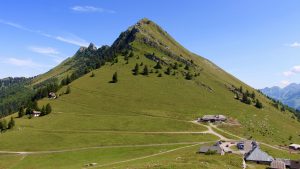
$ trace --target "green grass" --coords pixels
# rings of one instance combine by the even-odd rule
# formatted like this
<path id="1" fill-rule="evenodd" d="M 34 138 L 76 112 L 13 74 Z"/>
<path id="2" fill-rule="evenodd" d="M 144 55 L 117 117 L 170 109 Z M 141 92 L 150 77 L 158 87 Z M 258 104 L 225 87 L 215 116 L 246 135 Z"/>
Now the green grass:
<path id="1" fill-rule="evenodd" d="M 300 153 L 292 153 L 288 152 L 288 149 L 287 151 L 283 151 L 275 149 L 269 147 L 264 145 L 260 145 L 261 149 L 268 153 L 270 155 L 277 158 L 283 158 L 288 159 L 299 160 L 300 154 Z"/>
<path id="2" fill-rule="evenodd" d="M 103 164 L 107 164 L 119 161 L 126 160 L 139 157 L 153 154 L 177 148 L 183 145 L 178 146 L 167 146 L 145 147 L 141 147 L 119 148 L 97 149 L 85 150 L 72 152 L 58 153 L 50 154 L 28 155 L 24 159 L 19 161 L 15 163 L 13 169 L 36 168 L 41 168 L 50 169 L 54 168 L 61 169 L 66 169 L 83 168 L 85 164 L 93 163 L 97 163 L 98 165 Z"/>
<path id="3" fill-rule="evenodd" d="M 161 155 L 148 158 L 130 162 L 117 164 L 118 165 L 113 165 L 105 167 L 97 167 L 100 168 L 108 168 L 106 169 L 113 168 L 117 169 L 126 168 L 135 168 L 144 169 L 148 168 L 167 169 L 183 169 L 181 168 L 190 169 L 214 169 L 222 167 L 222 168 L 241 169 L 242 160 L 241 156 L 236 155 L 232 154 L 227 154 L 223 156 L 219 155 L 213 155 L 195 154 L 200 146 L 199 144 L 195 146 L 185 148 L 172 152 Z"/>
<path id="4" fill-rule="evenodd" d="M 282 113 L 270 105 L 270 101 L 256 92 L 257 97 L 264 105 L 264 109 L 258 109 L 234 99 L 234 94 L 225 86 L 230 84 L 243 87 L 251 92 L 255 90 L 222 70 L 207 60 L 189 52 L 183 48 L 168 35 L 152 24 L 143 28 L 148 33 L 138 32 L 136 41 L 132 43 L 135 56 L 129 59 L 129 64 L 125 63 L 123 56 L 118 56 L 119 62 L 112 65 L 108 63 L 99 69 L 93 71 L 96 77 L 92 77 L 88 74 L 70 83 L 71 93 L 60 97 L 55 100 L 44 99 L 39 101 L 40 106 L 50 103 L 53 109 L 53 113 L 43 117 L 29 119 L 25 117 L 16 119 L 16 128 L 0 135 L 0 150 L 29 151 L 56 150 L 63 150 L 87 147 L 118 145 L 138 145 L 214 141 L 219 139 L 211 135 L 180 133 L 146 133 L 150 132 L 192 132 L 205 131 L 206 128 L 189 122 L 205 114 L 223 114 L 238 121 L 242 125 L 238 126 L 221 125 L 221 128 L 242 137 L 251 137 L 259 141 L 277 145 L 287 144 L 291 142 L 300 143 L 300 123 L 291 118 L 291 113 Z M 4 168 L 9 163 L 16 163 L 15 168 L 80 168 L 87 162 L 96 162 L 104 164 L 152 154 L 162 150 L 161 146 L 154 148 L 116 148 L 75 152 L 68 152 L 56 154 L 31 155 L 23 159 L 15 156 L 0 156 L 0 166 Z M 195 146 L 162 155 L 113 166 L 117 168 L 174 168 L 206 168 L 210 169 L 224 167 L 231 168 L 241 168 L 241 156 L 234 155 L 218 156 L 195 155 L 195 151 L 200 147 Z M 156 48 L 140 43 L 143 38 L 153 39 L 153 37 L 165 45 L 177 55 L 187 59 L 192 59 L 197 66 L 191 67 L 190 72 L 200 72 L 200 76 L 196 77 L 192 80 L 186 80 L 182 74 L 187 72 L 183 67 L 179 67 L 175 76 L 165 74 L 166 66 L 158 72 L 164 76 L 158 77 L 158 73 L 151 73 L 147 76 L 140 75 L 134 76 L 131 71 L 136 63 L 148 66 L 150 72 L 156 63 L 144 57 L 144 53 L 153 53 L 168 63 L 176 62 L 165 54 L 160 48 Z M 70 65 L 61 65 L 45 74 L 38 77 L 34 83 L 38 83 L 54 76 L 61 78 L 73 70 L 67 71 Z M 114 72 L 118 72 L 118 83 L 109 83 Z M 66 86 L 56 93 L 64 93 Z M 233 138 L 224 132 L 219 132 L 227 137 Z M 165 146 L 167 150 L 178 146 Z M 287 140 L 292 135 L 292 140 Z M 140 66 L 141 71 L 144 66 Z"/>

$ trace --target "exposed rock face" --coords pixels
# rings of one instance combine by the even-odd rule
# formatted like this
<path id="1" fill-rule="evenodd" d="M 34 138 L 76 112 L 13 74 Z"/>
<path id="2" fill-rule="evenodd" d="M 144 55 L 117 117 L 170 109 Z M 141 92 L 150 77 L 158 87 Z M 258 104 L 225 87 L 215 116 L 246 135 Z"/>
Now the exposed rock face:
<path id="1" fill-rule="evenodd" d="M 84 51 L 88 48 L 85 47 L 79 47 L 81 48 L 77 51 L 82 52 Z"/>
<path id="2" fill-rule="evenodd" d="M 92 43 L 90 43 L 90 45 L 88 47 L 89 50 L 93 50 L 96 51 L 97 49 L 97 47 Z"/>

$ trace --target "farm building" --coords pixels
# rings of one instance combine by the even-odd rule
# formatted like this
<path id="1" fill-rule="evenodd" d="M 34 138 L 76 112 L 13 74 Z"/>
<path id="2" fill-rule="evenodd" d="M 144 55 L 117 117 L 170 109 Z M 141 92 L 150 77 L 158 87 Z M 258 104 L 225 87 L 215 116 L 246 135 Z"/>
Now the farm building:
<path id="1" fill-rule="evenodd" d="M 270 156 L 266 153 L 262 151 L 259 147 L 260 146 L 257 146 L 253 148 L 254 149 L 245 154 L 245 159 L 246 161 L 255 162 L 259 164 L 259 163 L 262 164 L 269 164 L 274 160 L 272 156 Z"/>
<path id="2" fill-rule="evenodd" d="M 286 163 L 287 168 L 294 169 L 300 169 L 300 160 L 295 161 L 297 160 L 291 160 L 288 162 L 291 162 L 287 165 Z"/>
<path id="3" fill-rule="evenodd" d="M 272 161 L 269 168 L 272 169 L 286 169 L 286 165 L 285 162 L 279 159 L 276 159 Z"/>
<path id="4" fill-rule="evenodd" d="M 298 144 L 292 144 L 288 146 L 290 147 L 288 148 L 295 150 L 300 150 L 300 145 Z"/>
<path id="5" fill-rule="evenodd" d="M 222 115 L 204 115 L 203 117 L 198 119 L 198 122 L 219 122 L 226 121 L 227 117 L 226 119 L 226 116 Z"/>
<path id="6" fill-rule="evenodd" d="M 225 152 L 221 147 L 219 144 L 215 144 L 217 145 L 209 146 L 202 146 L 199 151 L 198 153 L 207 153 L 211 151 L 211 152 L 215 152 L 217 154 L 224 155 L 225 153 Z"/>
<path id="7" fill-rule="evenodd" d="M 41 112 L 39 111 L 33 111 L 32 114 L 34 117 L 39 117 L 41 114 Z"/>
<path id="8" fill-rule="evenodd" d="M 293 169 L 300 169 L 300 160 L 296 161 L 298 160 L 294 160 L 286 159 L 277 158 L 273 161 L 282 161 L 285 165 L 286 168 Z M 273 169 L 272 167 L 271 169 Z"/>
<path id="9" fill-rule="evenodd" d="M 48 95 L 48 98 L 52 99 L 56 99 L 57 97 L 55 93 L 54 92 L 50 92 Z"/>

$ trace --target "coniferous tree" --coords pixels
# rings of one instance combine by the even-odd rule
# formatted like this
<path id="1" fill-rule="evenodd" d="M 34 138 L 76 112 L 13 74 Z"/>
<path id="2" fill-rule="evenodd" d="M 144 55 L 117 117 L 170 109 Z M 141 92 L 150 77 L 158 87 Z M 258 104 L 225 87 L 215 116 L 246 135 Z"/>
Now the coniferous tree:
<path id="1" fill-rule="evenodd" d="M 50 104 L 48 103 L 45 108 L 45 110 L 46 114 L 50 114 L 52 112 L 52 108 Z"/>
<path id="2" fill-rule="evenodd" d="M 189 66 L 187 64 L 184 69 L 187 70 L 189 70 Z"/>
<path id="3" fill-rule="evenodd" d="M 26 109 L 26 113 L 24 114 L 28 115 L 32 114 L 33 109 L 32 111 L 31 107 L 27 107 Z"/>
<path id="4" fill-rule="evenodd" d="M 149 74 L 148 67 L 149 66 L 145 65 L 143 71 L 143 75 L 148 75 Z"/>
<path id="5" fill-rule="evenodd" d="M 173 66 L 173 69 L 176 69 L 174 70 L 178 69 L 178 63 L 176 61 Z"/>
<path id="6" fill-rule="evenodd" d="M 257 98 L 256 101 L 255 107 L 259 108 L 260 109 L 264 106 L 262 104 Z"/>
<path id="7" fill-rule="evenodd" d="M 6 119 L 4 119 L 0 121 L 0 131 L 3 132 L 7 130 L 7 123 Z"/>
<path id="8" fill-rule="evenodd" d="M 189 72 L 188 72 L 185 77 L 186 80 L 192 80 L 192 76 L 193 77 L 191 73 Z"/>
<path id="9" fill-rule="evenodd" d="M 161 62 L 157 62 L 157 64 L 153 67 L 156 69 L 161 69 L 162 67 L 160 63 Z"/>
<path id="10" fill-rule="evenodd" d="M 251 94 L 251 98 L 254 99 L 255 99 L 256 95 L 255 96 L 254 90 Z"/>
<path id="11" fill-rule="evenodd" d="M 242 94 L 243 92 L 243 88 L 244 87 L 240 86 L 239 90 Z"/>
<path id="12" fill-rule="evenodd" d="M 134 75 L 138 75 L 139 73 L 139 66 L 140 65 L 136 64 L 134 70 L 133 68 L 133 73 Z"/>
<path id="13" fill-rule="evenodd" d="M 15 126 L 15 122 L 13 117 L 11 117 L 10 122 L 9 120 L 8 127 L 6 128 L 11 129 Z"/>
<path id="14" fill-rule="evenodd" d="M 116 71 L 113 75 L 111 83 L 112 82 L 113 83 L 117 83 L 118 82 L 118 78 L 117 73 Z"/>
<path id="15" fill-rule="evenodd" d="M 18 113 L 18 117 L 20 118 L 24 116 L 25 114 L 23 106 L 21 106 Z"/>
<path id="16" fill-rule="evenodd" d="M 71 78 L 70 80 L 69 74 L 66 78 L 66 85 L 70 84 L 71 82 Z"/>
<path id="17" fill-rule="evenodd" d="M 251 100 L 244 94 L 243 93 L 242 102 L 247 104 L 251 104 Z"/>
<path id="18" fill-rule="evenodd" d="M 168 67 L 165 73 L 165 74 L 170 75 L 171 74 L 171 70 L 170 67 Z"/>
<path id="19" fill-rule="evenodd" d="M 246 90 L 245 94 L 248 98 L 250 95 L 250 94 L 248 90 Z"/>
<path id="20" fill-rule="evenodd" d="M 46 111 L 45 106 L 43 106 L 41 110 L 41 116 L 43 116 L 47 114 Z"/>
<path id="21" fill-rule="evenodd" d="M 93 71 L 92 74 L 91 73 L 90 77 L 95 77 L 95 75 Z"/>
<path id="22" fill-rule="evenodd" d="M 71 92 L 71 90 L 70 86 L 67 86 L 67 88 L 65 94 L 70 94 Z"/>
<path id="23" fill-rule="evenodd" d="M 129 55 L 129 57 L 134 57 L 134 53 L 131 51 Z"/>

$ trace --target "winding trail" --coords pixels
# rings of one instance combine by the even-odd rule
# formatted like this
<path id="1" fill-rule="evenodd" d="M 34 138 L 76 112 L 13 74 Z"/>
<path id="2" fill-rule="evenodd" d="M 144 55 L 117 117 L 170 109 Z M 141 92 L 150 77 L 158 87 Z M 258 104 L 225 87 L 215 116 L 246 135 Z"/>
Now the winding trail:
<path id="1" fill-rule="evenodd" d="M 182 145 L 199 144 L 203 144 L 215 142 L 216 141 L 210 141 L 206 142 L 188 142 L 170 143 L 154 144 L 136 145 L 120 145 L 104 146 L 86 147 L 81 148 L 77 148 L 61 150 L 57 150 L 41 151 L 29 151 L 25 152 L 13 151 L 0 151 L 0 154 L 9 154 L 24 155 L 43 154 L 48 154 L 59 153 L 70 152 L 88 150 L 93 149 L 97 149 L 116 148 L 121 148 L 140 147 L 154 147 L 159 146 L 178 145 Z"/>
<path id="2" fill-rule="evenodd" d="M 211 125 L 207 126 L 209 125 L 205 125 L 200 123 L 196 121 L 190 121 L 194 124 L 199 125 L 206 127 L 208 130 L 202 133 L 212 134 L 220 138 L 220 140 L 228 141 L 229 139 L 218 133 L 213 130 Z"/>
<path id="3" fill-rule="evenodd" d="M 0 151 L 0 154 L 4 154 L 21 155 L 23 160 L 27 155 L 40 154 L 49 154 L 60 153 L 80 151 L 94 149 L 117 148 L 143 147 L 167 146 L 170 145 L 185 145 L 185 146 L 149 155 L 121 161 L 114 162 L 105 164 L 90 166 L 83 169 L 92 168 L 97 168 L 106 167 L 118 164 L 139 160 L 148 158 L 165 154 L 179 150 L 198 145 L 210 143 L 217 141 L 216 139 L 215 141 L 199 142 L 190 142 L 168 143 L 156 144 L 134 145 L 120 145 L 102 146 L 86 147 L 78 148 L 74 148 L 62 150 L 35 151 L 27 151 L 29 152 L 23 151 Z M 241 137 L 219 128 L 216 126 L 210 123 L 207 125 L 199 123 L 196 121 L 189 121 L 194 124 L 202 126 L 207 128 L 207 130 L 198 132 L 190 131 L 168 132 L 146 132 L 124 131 L 92 131 L 70 130 L 49 130 L 51 132 L 73 132 L 96 133 L 121 133 L 144 134 L 211 134 L 217 136 L 220 140 L 229 141 L 237 141 L 235 140 L 229 139 L 215 131 L 220 131 L 236 138 L 240 140 L 246 140 L 246 138 Z M 289 152 L 289 151 L 276 146 L 261 142 L 257 142 L 274 149 L 282 151 Z M 48 131 L 48 130 L 40 130 L 43 131 Z"/>
<path id="4" fill-rule="evenodd" d="M 129 162 L 139 160 L 148 158 L 161 155 L 176 151 L 182 149 L 189 148 L 187 147 L 192 147 L 198 145 L 199 145 L 202 143 L 196 143 L 198 144 L 194 144 L 186 146 L 173 149 L 158 153 L 150 155 L 139 157 L 131 159 L 115 162 L 101 165 L 98 165 L 90 167 L 83 168 L 83 169 L 92 168 L 98 168 L 105 167 L 117 164 Z M 204 144 L 203 142 L 202 145 L 203 144 Z"/>

